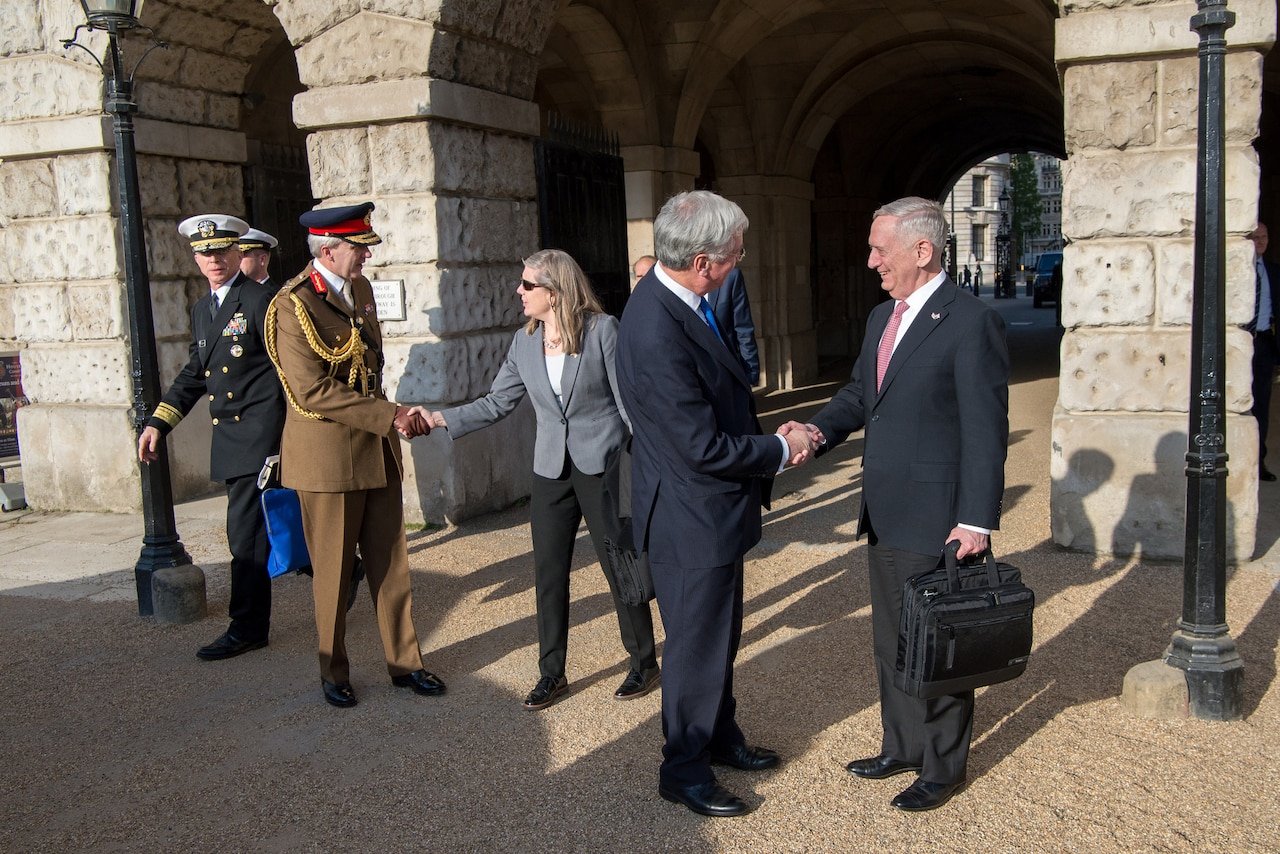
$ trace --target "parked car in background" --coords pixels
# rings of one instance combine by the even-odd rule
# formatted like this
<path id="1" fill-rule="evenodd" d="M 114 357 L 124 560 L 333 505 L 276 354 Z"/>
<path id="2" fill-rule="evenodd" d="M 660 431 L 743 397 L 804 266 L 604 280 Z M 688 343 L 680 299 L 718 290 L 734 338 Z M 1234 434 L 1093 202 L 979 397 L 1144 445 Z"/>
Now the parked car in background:
<path id="1" fill-rule="evenodd" d="M 1064 254 L 1060 251 L 1042 253 L 1037 260 L 1033 284 L 1033 307 L 1040 308 L 1046 300 L 1058 304 L 1060 299 L 1061 277 L 1061 267 Z M 1054 275 L 1057 267 L 1058 274 Z"/>

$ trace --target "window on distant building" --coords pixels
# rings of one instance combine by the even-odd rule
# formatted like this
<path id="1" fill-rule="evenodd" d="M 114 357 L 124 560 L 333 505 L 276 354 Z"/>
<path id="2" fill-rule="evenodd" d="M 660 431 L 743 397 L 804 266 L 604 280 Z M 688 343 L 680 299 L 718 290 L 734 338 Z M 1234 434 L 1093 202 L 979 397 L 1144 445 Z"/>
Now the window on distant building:
<path id="1" fill-rule="evenodd" d="M 971 252 L 975 261 L 982 262 L 985 257 L 985 243 L 986 225 L 975 225 L 971 225 Z"/>
<path id="2" fill-rule="evenodd" d="M 980 208 L 986 206 L 985 197 L 986 176 L 973 176 L 972 181 L 972 206 Z"/>

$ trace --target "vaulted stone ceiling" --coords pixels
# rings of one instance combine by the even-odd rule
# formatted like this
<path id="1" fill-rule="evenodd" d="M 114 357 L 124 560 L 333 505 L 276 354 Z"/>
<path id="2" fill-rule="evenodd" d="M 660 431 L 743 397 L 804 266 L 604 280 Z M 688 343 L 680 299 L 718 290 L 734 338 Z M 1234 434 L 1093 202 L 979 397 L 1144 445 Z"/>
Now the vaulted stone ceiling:
<path id="1" fill-rule="evenodd" d="M 819 151 L 838 133 L 843 160 L 869 170 L 893 169 L 892 187 L 935 193 L 967 165 L 995 151 L 1027 148 L 1062 154 L 1062 97 L 1052 55 L 1056 4 L 1047 0 L 644 0 L 569 0 L 563 2 L 540 62 L 536 98 L 542 106 L 615 131 L 623 145 L 669 145 L 691 149 L 699 136 L 714 155 L 718 175 L 783 175 L 809 180 Z"/>

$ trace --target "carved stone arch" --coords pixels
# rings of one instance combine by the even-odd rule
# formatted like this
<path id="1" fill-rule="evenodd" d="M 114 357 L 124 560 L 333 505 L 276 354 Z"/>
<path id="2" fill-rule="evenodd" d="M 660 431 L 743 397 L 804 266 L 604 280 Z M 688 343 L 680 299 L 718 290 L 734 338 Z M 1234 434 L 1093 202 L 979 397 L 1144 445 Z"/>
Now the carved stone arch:
<path id="1" fill-rule="evenodd" d="M 684 77 L 671 136 L 673 144 L 688 147 L 696 136 L 711 98 L 723 79 L 751 49 L 762 42 L 775 30 L 809 14 L 822 5 L 811 2 L 788 2 L 784 0 L 774 0 L 746 7 L 735 0 L 720 0 L 704 27 Z"/>
<path id="2" fill-rule="evenodd" d="M 877 143 L 888 137 L 908 138 L 928 125 L 941 129 L 963 124 L 985 140 L 1001 137 L 1011 149 L 1026 145 L 1031 138 L 1038 150 L 1061 150 L 1061 95 L 1054 74 L 1012 45 L 981 45 L 970 41 L 968 61 L 956 67 L 956 76 L 977 78 L 964 88 L 963 100 L 934 98 L 934 109 L 922 112 L 903 107 L 887 130 L 874 138 Z M 807 98 L 799 99 L 787 121 L 783 136 L 787 146 L 780 149 L 776 170 L 785 174 L 808 175 L 813 159 L 832 125 L 851 110 L 866 115 L 885 115 L 885 104 L 915 104 L 932 89 L 939 92 L 947 80 L 940 74 L 914 74 L 910 63 L 922 55 L 953 56 L 956 49 L 954 33 L 939 32 L 917 41 L 872 46 L 834 67 L 843 67 L 841 74 L 820 84 L 810 81 L 806 85 Z M 896 150 L 894 140 L 888 140 L 887 150 Z M 907 122 L 898 121 L 898 115 L 907 115 Z"/>
<path id="3" fill-rule="evenodd" d="M 540 63 L 539 84 L 547 100 L 555 100 L 558 111 L 577 119 L 598 124 L 616 134 L 622 146 L 652 144 L 660 140 L 655 84 L 645 29 L 633 3 L 604 2 L 572 4 L 559 13 Z M 595 115 L 574 114 L 570 101 L 553 91 L 557 86 L 581 89 L 576 100 L 580 103 L 590 100 Z"/>

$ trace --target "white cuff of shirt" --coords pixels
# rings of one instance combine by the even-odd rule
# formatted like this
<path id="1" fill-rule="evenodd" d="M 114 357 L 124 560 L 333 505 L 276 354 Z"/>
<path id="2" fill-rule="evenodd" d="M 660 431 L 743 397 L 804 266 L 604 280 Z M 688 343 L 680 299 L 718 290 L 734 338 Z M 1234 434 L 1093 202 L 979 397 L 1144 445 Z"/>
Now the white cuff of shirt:
<path id="1" fill-rule="evenodd" d="M 962 523 L 957 523 L 957 527 L 963 528 L 963 529 L 989 536 L 991 532 L 991 529 L 987 529 Z"/>
<path id="2" fill-rule="evenodd" d="M 782 459 L 776 473 L 780 473 L 785 470 L 790 457 L 790 448 L 785 437 L 779 434 L 775 434 L 782 446 Z"/>

